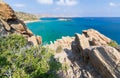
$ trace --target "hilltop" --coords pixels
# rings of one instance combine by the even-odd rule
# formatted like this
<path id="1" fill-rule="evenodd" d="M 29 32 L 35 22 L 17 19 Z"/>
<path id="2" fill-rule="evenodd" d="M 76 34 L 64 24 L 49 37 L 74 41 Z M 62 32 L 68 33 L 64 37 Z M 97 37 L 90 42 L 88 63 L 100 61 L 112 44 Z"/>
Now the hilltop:
<path id="1" fill-rule="evenodd" d="M 39 19 L 36 15 L 28 13 L 22 12 L 15 12 L 15 13 L 18 18 L 18 19 L 22 19 L 24 21 L 30 21 L 39 20 Z"/>

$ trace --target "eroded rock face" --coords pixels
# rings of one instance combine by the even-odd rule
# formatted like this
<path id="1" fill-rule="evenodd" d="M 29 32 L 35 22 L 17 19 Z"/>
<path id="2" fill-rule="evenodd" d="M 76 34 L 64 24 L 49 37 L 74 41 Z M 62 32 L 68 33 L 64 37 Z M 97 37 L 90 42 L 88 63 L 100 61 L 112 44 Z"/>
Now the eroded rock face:
<path id="1" fill-rule="evenodd" d="M 75 34 L 75 41 L 72 42 L 72 48 L 74 52 L 80 52 L 82 56 L 83 54 L 84 49 L 91 47 L 90 46 L 88 39 L 83 35 L 85 34 L 79 35 L 81 34 Z"/>
<path id="2" fill-rule="evenodd" d="M 84 30 L 83 33 L 86 37 L 87 38 L 89 39 L 90 45 L 94 46 L 97 45 L 109 45 L 107 44 L 111 42 L 111 39 L 105 36 L 97 31 L 92 29 L 87 29 L 89 30 Z"/>
<path id="3" fill-rule="evenodd" d="M 51 49 L 56 50 L 57 47 L 60 46 L 64 48 L 70 48 L 71 50 L 71 46 L 72 42 L 75 38 L 76 37 L 72 37 L 66 36 L 68 37 L 62 37 L 62 39 L 57 39 L 56 41 L 52 42 L 48 45 L 46 46 L 49 46 Z"/>
<path id="4" fill-rule="evenodd" d="M 116 46 L 118 47 L 114 47 L 120 52 L 120 46 Z"/>
<path id="5" fill-rule="evenodd" d="M 97 31 L 92 29 L 88 29 L 90 30 L 84 30 L 83 32 L 82 35 L 79 35 L 81 34 L 75 34 L 75 39 L 72 44 L 72 52 L 76 52 L 81 54 L 80 57 L 82 56 L 82 58 L 84 62 L 85 65 L 89 66 L 88 63 L 93 66 L 95 70 L 101 74 L 102 78 L 119 78 L 120 76 L 120 56 L 119 47 L 116 47 L 116 48 L 108 46 L 108 43 L 112 42 L 110 41 L 112 40 L 108 38 Z M 97 77 L 92 77 L 95 78 Z M 83 36 L 82 36 L 83 35 L 85 35 Z"/>
<path id="6" fill-rule="evenodd" d="M 28 41 L 28 42 L 31 41 L 33 45 L 36 45 L 34 46 L 41 44 L 42 44 L 42 40 L 41 37 L 37 36 L 38 37 L 34 36 L 34 34 L 26 27 L 25 23 L 17 18 L 14 11 L 12 10 L 10 6 L 4 3 L 1 3 L 0 1 L 0 36 L 5 36 L 10 34 L 14 34 L 14 33 L 23 35 Z"/>
<path id="7" fill-rule="evenodd" d="M 89 58 L 88 60 L 90 60 L 88 62 L 92 63 L 92 65 L 96 68 L 97 72 L 98 70 L 99 72 L 103 77 L 104 78 L 119 78 L 120 76 L 120 68 L 119 70 L 120 66 L 120 54 L 115 48 L 108 46 L 93 46 L 95 47 L 90 47 L 92 48 L 88 50 L 87 53 L 87 54 Z"/>
<path id="8" fill-rule="evenodd" d="M 41 37 L 37 36 L 36 38 L 36 36 L 32 36 L 28 38 L 28 42 L 33 45 L 36 46 L 34 45 L 42 44 L 41 39 L 42 41 Z"/>
<path id="9" fill-rule="evenodd" d="M 17 18 L 14 12 L 11 8 L 12 7 L 8 7 L 10 6 L 5 3 L 1 2 L 0 3 L 0 18 L 6 21 L 10 19 L 17 19 Z"/>

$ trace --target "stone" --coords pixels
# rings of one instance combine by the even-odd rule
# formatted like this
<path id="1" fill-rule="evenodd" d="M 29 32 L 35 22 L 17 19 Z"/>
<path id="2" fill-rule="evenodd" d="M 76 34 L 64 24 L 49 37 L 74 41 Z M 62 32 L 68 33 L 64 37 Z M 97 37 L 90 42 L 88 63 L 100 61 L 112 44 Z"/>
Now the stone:
<path id="1" fill-rule="evenodd" d="M 1 1 L 0 6 L 0 18 L 6 21 L 10 19 L 17 19 L 17 18 L 14 12 L 11 8 L 10 6 L 5 3 L 2 3 Z"/>
<path id="2" fill-rule="evenodd" d="M 120 46 L 116 46 L 118 47 L 114 47 L 120 52 Z"/>
<path id="3" fill-rule="evenodd" d="M 32 31 L 27 28 L 27 30 L 26 30 L 28 35 L 30 36 L 34 36 L 33 35 Z"/>
<path id="4" fill-rule="evenodd" d="M 17 31 L 17 30 L 21 31 L 25 31 L 25 29 L 23 25 L 21 24 L 11 24 L 11 27 Z"/>
<path id="5" fill-rule="evenodd" d="M 89 60 L 88 58 L 89 61 L 95 68 L 103 77 L 104 78 L 119 78 L 120 76 L 119 68 L 120 66 L 120 54 L 115 48 L 108 46 L 93 46 L 95 47 L 91 47 L 87 52 L 87 56 L 88 54 Z"/>
<path id="6" fill-rule="evenodd" d="M 34 36 L 34 34 L 26 27 L 25 23 L 17 18 L 14 11 L 10 6 L 5 3 L 1 3 L 0 1 L 0 36 L 5 36 L 9 34 L 19 34 L 25 37 L 28 41 L 29 43 L 30 41 L 33 45 L 37 46 L 36 45 L 42 44 L 42 38 L 37 36 L 38 37 Z"/>
<path id="7" fill-rule="evenodd" d="M 37 39 L 38 44 L 42 44 L 42 38 L 40 36 L 36 36 L 36 41 Z"/>
<path id="8" fill-rule="evenodd" d="M 87 29 L 89 30 L 84 30 L 82 34 L 84 34 L 86 37 L 87 38 L 89 39 L 90 45 L 94 46 L 95 45 L 109 45 L 107 44 L 111 42 L 111 39 L 105 36 L 97 31 L 93 29 Z"/>
<path id="9" fill-rule="evenodd" d="M 87 38 L 82 34 L 83 35 L 77 34 L 75 34 L 75 40 L 72 44 L 72 51 L 76 52 L 80 52 L 83 57 L 83 53 L 85 49 L 90 47 L 90 45 Z"/>
<path id="10" fill-rule="evenodd" d="M 38 46 L 39 43 L 38 44 L 38 39 L 39 41 L 41 43 L 40 41 L 41 41 L 43 40 L 40 40 L 40 38 L 39 36 L 39 38 L 35 36 L 32 36 L 28 38 L 28 42 L 29 42 L 34 46 Z"/>
<path id="11" fill-rule="evenodd" d="M 7 31 L 10 31 L 11 29 L 11 28 L 4 20 L 0 19 L 1 22 L 4 26 Z"/>
<path id="12" fill-rule="evenodd" d="M 51 49 L 56 50 L 58 46 L 62 46 L 64 48 L 70 48 L 71 50 L 71 44 L 73 40 L 74 42 L 74 37 L 65 36 L 67 37 L 62 37 L 62 39 L 57 39 L 57 40 L 53 42 L 49 42 L 52 44 L 46 45 L 47 46 L 51 48 Z"/>

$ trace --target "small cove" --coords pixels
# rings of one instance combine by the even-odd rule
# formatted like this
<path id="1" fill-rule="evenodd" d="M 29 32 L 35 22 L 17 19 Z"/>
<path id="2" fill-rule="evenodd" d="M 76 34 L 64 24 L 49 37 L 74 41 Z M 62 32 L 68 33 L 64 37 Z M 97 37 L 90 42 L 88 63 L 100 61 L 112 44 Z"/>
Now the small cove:
<path id="1" fill-rule="evenodd" d="M 44 43 L 49 43 L 51 41 L 56 41 L 54 40 L 59 39 L 63 36 L 74 36 L 75 33 L 82 33 L 82 29 L 83 30 L 92 28 L 97 30 L 101 33 L 110 38 L 116 41 L 120 44 L 120 18 L 118 17 L 99 17 L 101 18 L 97 17 L 82 17 L 80 18 L 67 18 L 63 19 L 57 18 L 41 18 L 40 21 L 36 22 L 28 23 L 26 24 L 29 29 L 36 35 L 38 35 L 42 36 L 43 42 Z"/>

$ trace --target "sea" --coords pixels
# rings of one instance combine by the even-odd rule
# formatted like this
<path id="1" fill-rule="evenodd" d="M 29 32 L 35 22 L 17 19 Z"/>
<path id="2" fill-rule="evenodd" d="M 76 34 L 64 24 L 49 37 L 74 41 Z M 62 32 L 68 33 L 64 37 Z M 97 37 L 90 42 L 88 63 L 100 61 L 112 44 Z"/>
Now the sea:
<path id="1" fill-rule="evenodd" d="M 80 33 L 81 35 L 82 31 L 82 30 L 93 29 L 97 30 L 98 31 L 108 37 L 120 44 L 120 17 L 76 17 L 72 18 L 40 18 L 40 20 L 41 21 L 28 23 L 26 24 L 29 29 L 36 35 L 42 36 L 43 42 L 43 43 L 48 44 L 50 43 L 50 41 L 54 42 L 54 41 L 63 37 L 64 36 L 71 36 L 71 37 L 75 35 L 75 33 Z"/>

